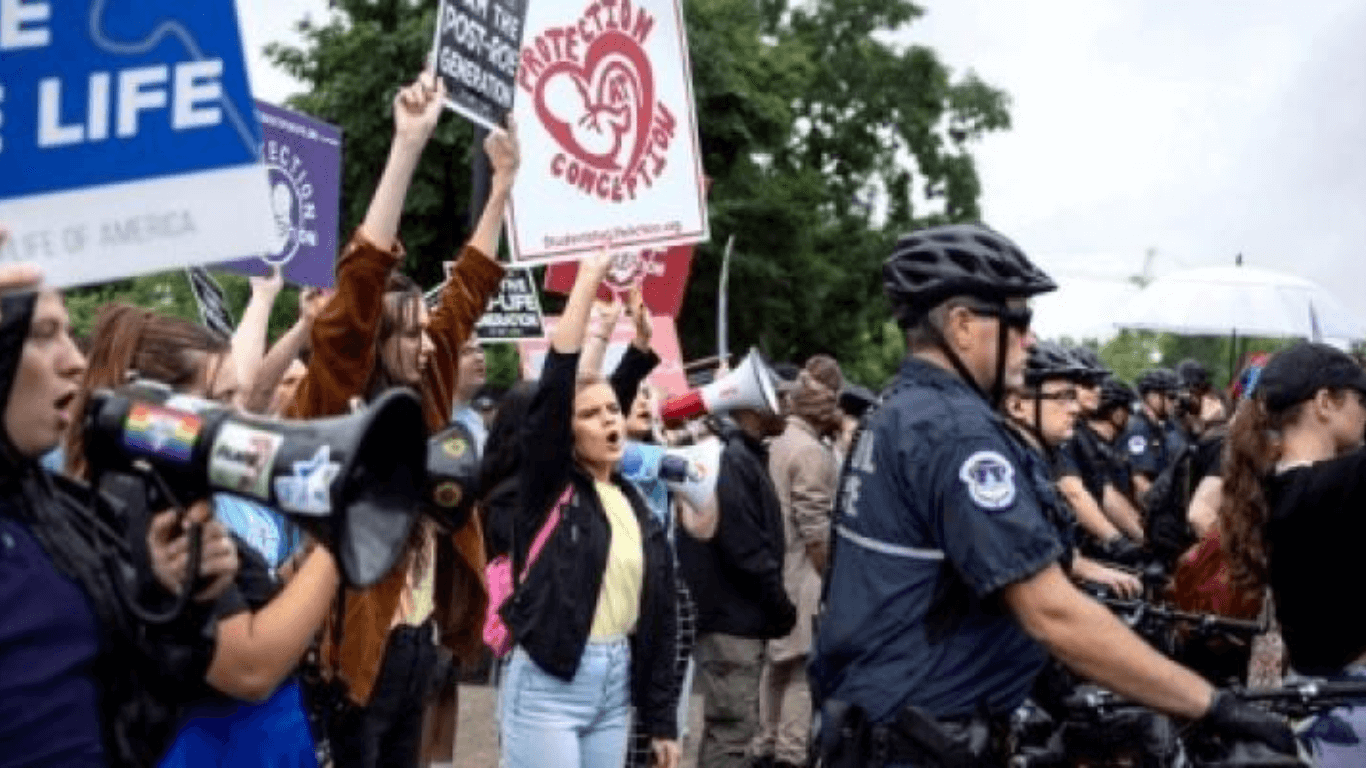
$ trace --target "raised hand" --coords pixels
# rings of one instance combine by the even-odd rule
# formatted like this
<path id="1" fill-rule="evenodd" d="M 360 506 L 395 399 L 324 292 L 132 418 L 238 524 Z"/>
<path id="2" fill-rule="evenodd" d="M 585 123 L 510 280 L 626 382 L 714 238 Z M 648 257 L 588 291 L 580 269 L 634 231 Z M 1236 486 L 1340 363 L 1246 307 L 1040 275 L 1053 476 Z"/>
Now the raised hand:
<path id="1" fill-rule="evenodd" d="M 614 300 L 609 302 L 600 300 L 594 302 L 590 325 L 593 326 L 592 331 L 605 337 L 610 336 L 618 322 L 623 310 L 623 305 L 618 301 Z"/>
<path id="2" fill-rule="evenodd" d="M 511 183 L 520 165 L 520 148 L 515 121 L 509 113 L 507 129 L 493 129 L 484 140 L 484 149 L 489 158 L 495 180 Z"/>
<path id="3" fill-rule="evenodd" d="M 315 321 L 330 301 L 333 294 L 331 290 L 314 287 L 308 287 L 299 292 L 299 319 L 310 324 Z"/>
<path id="4" fill-rule="evenodd" d="M 607 274 L 612 263 L 612 256 L 609 242 L 591 255 L 581 260 L 580 265 L 580 275 L 583 280 L 591 280 L 594 288 L 601 283 Z"/>
<path id="5" fill-rule="evenodd" d="M 628 299 L 628 306 L 627 311 L 634 323 L 636 334 L 633 343 L 642 350 L 648 350 L 652 335 L 652 316 L 644 301 L 641 285 L 637 284 L 631 289 Z"/>
<path id="6" fill-rule="evenodd" d="M 446 95 L 443 81 L 435 77 L 430 69 L 421 74 L 416 81 L 398 91 L 393 102 L 396 137 L 405 140 L 424 145 L 431 136 L 440 118 Z"/>
<path id="7" fill-rule="evenodd" d="M 280 293 L 284 285 L 284 281 L 281 268 L 277 265 L 273 265 L 271 274 L 264 277 L 252 276 L 248 278 L 251 289 L 253 295 L 260 295 L 271 300 Z"/>
<path id="8" fill-rule="evenodd" d="M 33 264 L 25 262 L 0 264 L 0 293 L 38 287 L 43 277 L 41 269 Z M 10 234 L 8 229 L 0 224 L 0 251 L 4 248 Z"/>

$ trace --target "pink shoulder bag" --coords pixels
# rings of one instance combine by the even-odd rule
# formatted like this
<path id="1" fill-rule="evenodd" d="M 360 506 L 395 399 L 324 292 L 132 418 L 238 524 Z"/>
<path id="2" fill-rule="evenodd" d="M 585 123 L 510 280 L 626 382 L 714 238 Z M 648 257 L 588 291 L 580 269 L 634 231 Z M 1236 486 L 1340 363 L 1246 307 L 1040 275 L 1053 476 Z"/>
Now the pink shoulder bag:
<path id="1" fill-rule="evenodd" d="M 509 555 L 502 553 L 488 562 L 485 571 L 488 594 L 488 601 L 482 633 L 483 641 L 496 658 L 504 658 L 512 649 L 512 636 L 499 611 L 515 590 L 512 572 L 512 565 Z M 574 488 L 571 482 L 553 507 L 532 542 L 528 552 L 527 560 L 517 581 L 521 583 L 559 523 L 562 509 L 573 498 Z"/>

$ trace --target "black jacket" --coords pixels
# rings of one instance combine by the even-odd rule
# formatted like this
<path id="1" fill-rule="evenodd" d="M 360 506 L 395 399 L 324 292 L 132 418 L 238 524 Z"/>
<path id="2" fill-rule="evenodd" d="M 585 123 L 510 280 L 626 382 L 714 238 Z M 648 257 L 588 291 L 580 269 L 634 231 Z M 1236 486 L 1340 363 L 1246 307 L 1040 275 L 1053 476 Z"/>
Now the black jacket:
<path id="1" fill-rule="evenodd" d="M 767 469 L 767 449 L 757 440 L 734 428 L 726 431 L 717 484 L 719 521 L 714 538 L 701 543 L 680 530 L 676 540 L 680 571 L 696 601 L 698 632 L 713 632 L 750 638 L 771 639 L 786 636 L 796 623 L 796 611 L 784 587 L 782 573 L 785 543 L 781 506 Z"/>
<path id="2" fill-rule="evenodd" d="M 562 508 L 560 524 L 501 613 L 516 641 L 545 672 L 568 681 L 575 675 L 590 632 L 609 552 L 610 525 L 592 480 L 573 461 L 572 413 L 578 354 L 566 355 L 548 352 L 540 383 L 523 430 L 520 514 L 515 530 L 514 573 L 520 573 L 530 543 L 552 507 L 570 484 L 573 488 L 572 499 Z M 676 639 L 676 591 L 672 556 L 665 533 L 631 483 L 614 472 L 611 481 L 624 492 L 641 528 L 645 566 L 639 618 L 631 639 L 632 661 L 631 678 L 632 698 L 644 731 L 654 737 L 677 738 L 675 710 L 679 694 L 673 675 Z M 631 350 L 635 354 L 620 367 L 613 383 L 620 401 L 629 406 L 640 380 L 658 358 Z"/>

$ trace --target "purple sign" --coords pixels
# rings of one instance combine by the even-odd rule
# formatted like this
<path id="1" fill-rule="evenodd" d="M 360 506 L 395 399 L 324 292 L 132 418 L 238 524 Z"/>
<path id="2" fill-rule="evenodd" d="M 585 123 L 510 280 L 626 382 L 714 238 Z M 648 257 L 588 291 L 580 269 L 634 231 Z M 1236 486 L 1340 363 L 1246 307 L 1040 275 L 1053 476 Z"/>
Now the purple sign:
<path id="1" fill-rule="evenodd" d="M 280 266 L 287 281 L 295 284 L 330 288 L 334 286 L 334 269 L 338 246 L 342 138 L 340 129 L 307 116 L 257 100 L 256 107 L 263 131 L 262 162 L 267 166 L 270 192 L 270 206 L 274 216 L 271 253 L 219 265 L 227 270 L 254 275 L 267 275 L 274 264 Z"/>

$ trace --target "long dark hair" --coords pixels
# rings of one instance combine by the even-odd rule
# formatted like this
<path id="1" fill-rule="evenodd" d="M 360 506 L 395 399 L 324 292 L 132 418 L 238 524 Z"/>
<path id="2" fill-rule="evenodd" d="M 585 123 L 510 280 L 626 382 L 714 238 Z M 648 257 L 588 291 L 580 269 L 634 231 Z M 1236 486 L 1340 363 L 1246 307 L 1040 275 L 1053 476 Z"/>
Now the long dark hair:
<path id="1" fill-rule="evenodd" d="M 416 386 L 415 382 L 403 380 L 384 358 L 383 350 L 390 339 L 397 334 L 409 332 L 419 325 L 420 303 L 423 299 L 420 287 L 409 277 L 395 270 L 389 274 L 383 301 L 384 305 L 374 340 L 374 363 L 365 388 L 366 400 L 371 401 L 390 388 L 397 386 Z"/>
<path id="2" fill-rule="evenodd" d="M 1277 412 L 1268 409 L 1263 398 L 1254 396 L 1241 402 L 1230 423 L 1222 464 L 1223 487 L 1219 515 L 1221 543 L 1229 564 L 1232 584 L 1241 588 L 1259 589 L 1267 583 L 1268 563 L 1265 529 L 1271 513 L 1265 495 L 1264 482 L 1273 470 L 1283 451 L 1281 436 L 1283 428 L 1297 420 L 1307 404 L 1303 401 Z"/>
<path id="3" fill-rule="evenodd" d="M 497 414 L 489 429 L 480 468 L 479 487 L 486 496 L 500 484 L 517 473 L 521 467 L 522 451 L 520 434 L 537 387 L 537 381 L 516 383 L 501 399 Z"/>

